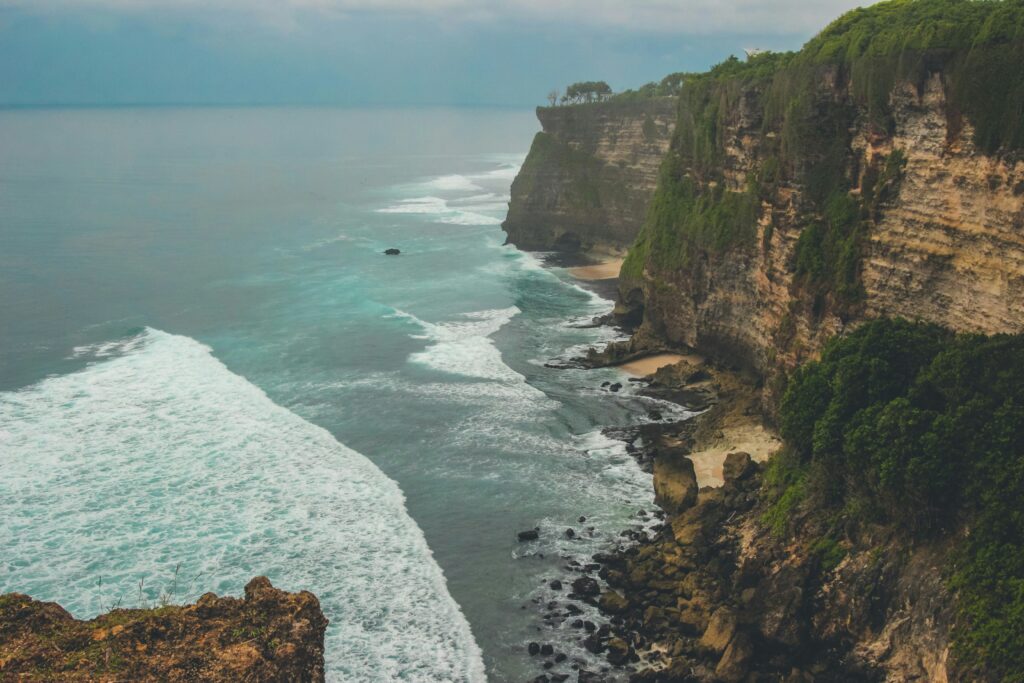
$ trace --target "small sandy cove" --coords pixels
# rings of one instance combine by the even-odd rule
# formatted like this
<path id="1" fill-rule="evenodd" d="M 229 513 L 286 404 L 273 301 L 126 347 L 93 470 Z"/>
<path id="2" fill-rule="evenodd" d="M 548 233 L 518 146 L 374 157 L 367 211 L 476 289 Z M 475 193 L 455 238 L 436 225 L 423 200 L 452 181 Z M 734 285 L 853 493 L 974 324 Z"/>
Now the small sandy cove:
<path id="1" fill-rule="evenodd" d="M 581 280 L 601 280 L 614 279 L 618 277 L 624 258 L 609 258 L 598 264 L 574 267 L 569 269 L 569 273 L 574 277 Z"/>
<path id="2" fill-rule="evenodd" d="M 723 467 L 726 456 L 731 452 L 748 452 L 755 462 L 764 462 L 783 445 L 778 437 L 768 430 L 758 421 L 749 420 L 736 420 L 731 424 L 724 425 L 716 439 L 705 448 L 692 452 L 688 456 L 693 462 L 698 485 L 702 487 L 706 486 L 719 487 L 724 484 Z"/>
<path id="3" fill-rule="evenodd" d="M 654 373 L 660 368 L 678 363 L 685 360 L 694 365 L 699 365 L 703 359 L 696 355 L 686 355 L 667 353 L 663 353 L 642 358 L 619 365 L 618 368 L 636 377 L 645 377 Z"/>
<path id="4" fill-rule="evenodd" d="M 712 417 L 713 422 L 699 428 L 693 450 L 688 456 L 693 462 L 698 485 L 702 487 L 708 486 L 719 487 L 723 485 L 723 464 L 728 453 L 737 451 L 749 453 L 755 462 L 764 462 L 781 447 L 782 443 L 776 434 L 766 428 L 756 411 L 746 409 L 746 403 L 740 402 Z M 619 366 L 624 371 L 636 376 L 647 376 L 666 366 L 685 361 L 696 367 L 703 363 L 703 359 L 694 353 L 687 355 L 664 353 L 639 359 Z"/>

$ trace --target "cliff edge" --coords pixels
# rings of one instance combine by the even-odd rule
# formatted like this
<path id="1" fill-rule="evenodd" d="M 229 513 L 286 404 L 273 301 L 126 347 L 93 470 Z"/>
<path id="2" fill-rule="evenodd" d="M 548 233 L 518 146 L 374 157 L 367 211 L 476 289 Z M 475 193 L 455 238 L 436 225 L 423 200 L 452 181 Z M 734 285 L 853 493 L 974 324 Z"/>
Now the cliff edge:
<path id="1" fill-rule="evenodd" d="M 643 223 L 648 205 L 657 185 L 659 167 L 668 147 L 676 119 L 676 99 L 671 97 L 653 97 L 649 99 L 537 108 L 537 116 L 544 130 L 536 135 L 524 164 L 512 186 L 509 212 L 503 226 L 509 242 L 522 249 L 538 251 L 584 251 L 591 250 L 622 251 L 634 241 Z"/>

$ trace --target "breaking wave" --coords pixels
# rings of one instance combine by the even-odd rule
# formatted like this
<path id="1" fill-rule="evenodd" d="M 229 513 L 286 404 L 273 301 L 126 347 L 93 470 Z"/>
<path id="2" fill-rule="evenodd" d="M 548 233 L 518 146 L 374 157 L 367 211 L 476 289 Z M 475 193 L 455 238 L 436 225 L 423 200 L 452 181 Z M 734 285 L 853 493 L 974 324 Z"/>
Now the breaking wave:
<path id="1" fill-rule="evenodd" d="M 264 392 L 227 368 L 194 339 L 147 328 L 138 335 L 108 344 L 76 349 L 76 356 L 96 359 L 83 370 L 0 395 L 0 537 L 5 550 L 0 577 L 0 592 L 18 590 L 43 600 L 56 600 L 80 617 L 91 617 L 119 601 L 131 607 L 169 591 L 175 565 L 181 564 L 175 599 L 189 602 L 207 590 L 238 595 L 249 578 L 263 573 L 282 589 L 315 591 L 330 622 L 325 643 L 328 673 L 331 680 L 484 681 L 481 653 L 419 528 L 407 514 L 401 489 L 364 456 L 338 442 L 332 435 L 270 400 Z M 482 319 L 470 324 L 494 325 Z M 138 595 L 142 578 L 146 594 Z"/>

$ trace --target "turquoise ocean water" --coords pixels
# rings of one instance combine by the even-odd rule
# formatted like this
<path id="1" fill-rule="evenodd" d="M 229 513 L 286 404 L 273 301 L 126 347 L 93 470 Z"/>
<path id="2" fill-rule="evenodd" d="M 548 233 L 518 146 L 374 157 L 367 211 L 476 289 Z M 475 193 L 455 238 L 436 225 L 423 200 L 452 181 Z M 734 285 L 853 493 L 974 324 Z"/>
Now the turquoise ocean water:
<path id="1" fill-rule="evenodd" d="M 580 327 L 611 303 L 575 285 L 567 273 L 501 244 L 509 186 L 537 127 L 531 111 L 461 109 L 360 110 L 247 108 L 0 111 L 0 547 L 0 593 L 15 590 L 62 603 L 78 617 L 161 599 L 188 601 L 207 591 L 239 595 L 248 578 L 264 573 L 280 588 L 315 591 L 329 620 L 326 657 L 331 681 L 517 681 L 540 672 L 524 651 L 529 639 L 549 640 L 589 665 L 567 628 L 541 631 L 534 602 L 559 598 L 542 584 L 565 562 L 607 548 L 651 501 L 650 480 L 601 428 L 642 421 L 651 401 L 600 389 L 617 371 L 552 370 L 543 363 L 613 337 L 613 331 Z M 569 541 L 562 532 L 582 514 L 595 534 Z M 519 545 L 515 532 L 537 525 L 542 541 Z M 403 250 L 398 258 L 381 255 L 388 246 Z"/>

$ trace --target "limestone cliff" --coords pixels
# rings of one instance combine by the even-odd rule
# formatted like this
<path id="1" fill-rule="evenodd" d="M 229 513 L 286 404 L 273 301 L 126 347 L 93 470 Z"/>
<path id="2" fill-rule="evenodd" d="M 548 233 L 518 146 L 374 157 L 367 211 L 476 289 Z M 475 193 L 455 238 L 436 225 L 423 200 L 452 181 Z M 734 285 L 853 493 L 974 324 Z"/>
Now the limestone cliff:
<path id="1" fill-rule="evenodd" d="M 668 147 L 675 121 L 675 98 L 657 97 L 644 100 L 537 108 L 537 115 L 543 129 L 535 138 L 528 156 L 512 187 L 508 216 L 503 225 L 510 243 L 527 250 L 623 250 L 633 242 L 643 223 L 649 201 L 655 190 L 660 163 Z"/>
<path id="2" fill-rule="evenodd" d="M 57 604 L 39 602 L 17 593 L 0 596 L 0 677 L 5 681 L 246 681 L 319 682 L 324 680 L 324 635 L 327 624 L 316 597 L 305 591 L 294 595 L 274 588 L 265 577 L 256 577 L 245 588 L 244 600 L 205 594 L 192 606 L 171 605 L 152 609 L 117 609 L 88 621 L 77 621 Z"/>
<path id="3" fill-rule="evenodd" d="M 1024 69 L 1024 1 L 893 0 L 853 11 L 830 25 L 797 53 L 761 55 L 688 77 L 679 97 L 676 123 L 641 230 L 622 267 L 617 315 L 637 328 L 632 340 L 590 357 L 594 363 L 684 347 L 754 372 L 758 385 L 743 415 L 765 411 L 769 430 L 794 369 L 818 357 L 828 341 L 876 319 L 902 317 L 936 324 L 935 332 L 1024 333 Z M 972 545 L 966 507 L 953 509 L 954 519 L 930 536 L 904 533 L 894 517 L 858 526 L 858 506 L 828 507 L 826 495 L 872 474 L 819 466 L 812 482 L 820 496 L 797 505 L 807 472 L 787 480 L 779 456 L 764 476 L 724 441 L 726 430 L 711 409 L 695 425 L 683 426 L 651 444 L 656 490 L 669 518 L 654 540 L 609 559 L 603 575 L 611 588 L 602 598 L 613 628 L 592 646 L 607 649 L 611 663 L 637 662 L 634 680 L 801 681 L 1021 681 L 1019 627 L 1001 613 L 1021 614 L 1014 600 L 971 613 L 971 595 L 1019 584 L 1024 569 L 1015 568 L 977 590 L 949 579 L 954 549 Z M 728 452 L 724 489 L 693 491 L 698 479 L 685 457 L 711 447 Z M 836 409 L 815 426 L 807 441 L 825 444 L 860 418 Z M 865 427 L 860 441 L 835 441 L 843 462 L 857 462 L 874 431 Z M 884 377 L 852 385 L 824 379 L 820 385 L 849 396 L 876 390 Z M 973 427 L 959 426 L 949 437 L 992 429 L 993 409 Z M 1011 493 L 1008 512 L 991 514 L 1000 521 L 1019 515 L 1021 497 Z M 909 441 L 907 459 L 940 451 Z M 879 452 L 900 452 L 897 438 L 880 438 Z M 989 513 L 1004 503 L 997 496 L 971 510 Z M 967 461 L 979 461 L 988 450 L 961 448 Z M 965 472 L 943 465 L 937 470 L 961 479 Z M 1020 421 L 1010 421 L 1006 431 L 1020 438 Z M 598 240 L 576 230 L 572 242 Z"/>
<path id="4" fill-rule="evenodd" d="M 1023 54 L 1024 35 L 1008 46 L 904 50 L 895 55 L 850 62 L 821 55 L 852 30 L 841 21 L 795 55 L 766 55 L 745 64 L 728 63 L 688 84 L 681 98 L 679 121 L 644 228 L 622 270 L 620 313 L 643 319 L 639 338 L 688 346 L 753 368 L 770 378 L 816 355 L 826 340 L 868 318 L 898 316 L 934 322 L 953 330 L 990 333 L 1024 331 L 1024 159 L 1015 126 L 1020 127 L 1019 74 L 1000 84 L 985 72 L 973 74 L 964 64 L 988 49 L 1008 64 Z M 966 83 L 977 79 L 1009 93 L 987 92 L 965 100 Z M 899 10 L 939 3 L 887 3 Z M 884 89 L 865 94 L 865 83 L 883 83 Z M 992 110 L 1010 121 L 994 127 Z"/>

